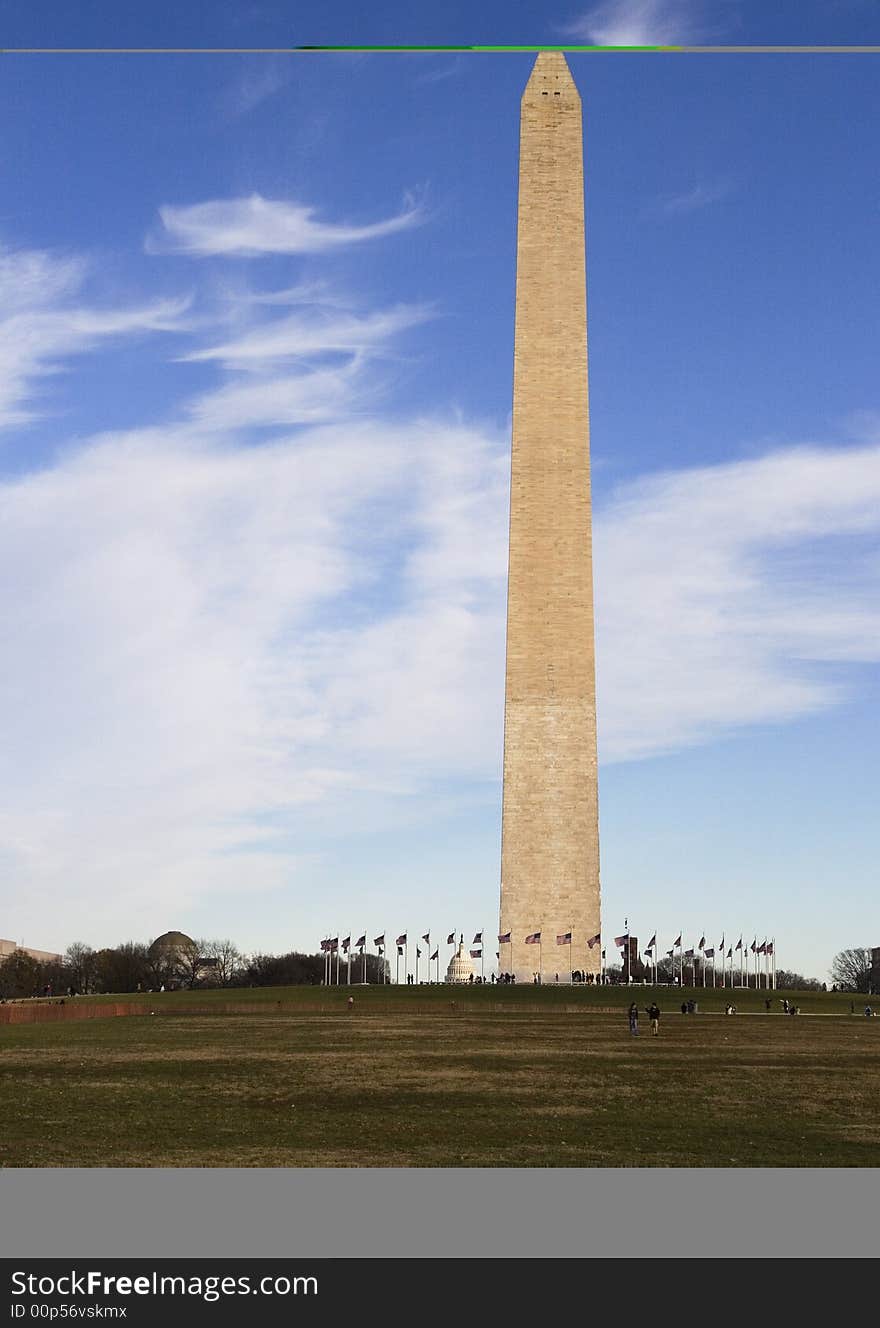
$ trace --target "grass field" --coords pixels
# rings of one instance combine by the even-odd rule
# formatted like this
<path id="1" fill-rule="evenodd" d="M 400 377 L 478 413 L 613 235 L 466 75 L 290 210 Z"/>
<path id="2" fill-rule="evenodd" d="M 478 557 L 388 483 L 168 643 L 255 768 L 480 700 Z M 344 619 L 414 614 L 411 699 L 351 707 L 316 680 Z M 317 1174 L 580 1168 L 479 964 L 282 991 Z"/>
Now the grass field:
<path id="1" fill-rule="evenodd" d="M 624 1011 L 634 997 L 643 1010 L 653 995 L 650 989 L 353 988 L 355 1009 L 346 1011 L 347 989 L 298 988 L 164 994 L 130 999 L 151 1003 L 156 1015 L 0 1027 L 0 1165 L 11 1167 L 613 1166 L 867 1167 L 880 1160 L 880 1021 L 851 1015 L 849 995 L 796 993 L 800 1017 L 784 1017 L 776 992 L 771 1013 L 764 1012 L 764 993 L 736 992 L 737 1017 L 721 1013 L 730 993 L 696 990 L 700 1013 L 680 1015 L 681 994 L 660 988 L 661 1037 L 653 1039 L 643 1013 L 639 1038 L 629 1036 Z"/>

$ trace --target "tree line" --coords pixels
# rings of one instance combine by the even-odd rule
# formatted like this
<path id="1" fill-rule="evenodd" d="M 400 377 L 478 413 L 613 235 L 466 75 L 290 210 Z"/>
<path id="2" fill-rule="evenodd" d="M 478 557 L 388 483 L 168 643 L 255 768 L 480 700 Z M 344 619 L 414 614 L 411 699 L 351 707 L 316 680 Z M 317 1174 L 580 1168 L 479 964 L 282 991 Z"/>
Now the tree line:
<path id="1" fill-rule="evenodd" d="M 232 941 L 202 939 L 156 952 L 150 945 L 130 940 L 111 948 L 94 949 L 83 942 L 74 942 L 59 960 L 39 961 L 21 949 L 0 961 L 0 999 L 11 1000 L 46 995 L 118 993 L 212 987 L 251 987 L 319 984 L 325 979 L 325 955 L 294 952 L 278 955 L 256 954 L 244 956 Z M 370 982 L 388 981 L 387 961 L 375 955 L 366 955 L 366 980 Z M 359 955 L 352 958 L 352 981 L 362 981 L 363 961 Z M 345 965 L 341 965 L 341 975 L 345 979 Z"/>

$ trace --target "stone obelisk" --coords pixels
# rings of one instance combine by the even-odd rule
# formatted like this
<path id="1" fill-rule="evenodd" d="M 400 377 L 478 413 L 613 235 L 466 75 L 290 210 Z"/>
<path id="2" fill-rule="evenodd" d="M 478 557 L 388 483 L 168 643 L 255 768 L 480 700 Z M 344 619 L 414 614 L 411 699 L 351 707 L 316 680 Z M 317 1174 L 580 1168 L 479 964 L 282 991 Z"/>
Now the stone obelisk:
<path id="1" fill-rule="evenodd" d="M 529 982 L 539 970 L 544 980 L 568 980 L 570 969 L 598 972 L 602 945 L 587 943 L 600 932 L 599 850 L 588 399 L 582 118 L 580 98 L 562 53 L 541 53 L 537 58 L 521 106 L 505 716 L 500 933 L 511 938 L 499 945 L 499 968 Z M 571 947 L 556 942 L 571 932 Z"/>

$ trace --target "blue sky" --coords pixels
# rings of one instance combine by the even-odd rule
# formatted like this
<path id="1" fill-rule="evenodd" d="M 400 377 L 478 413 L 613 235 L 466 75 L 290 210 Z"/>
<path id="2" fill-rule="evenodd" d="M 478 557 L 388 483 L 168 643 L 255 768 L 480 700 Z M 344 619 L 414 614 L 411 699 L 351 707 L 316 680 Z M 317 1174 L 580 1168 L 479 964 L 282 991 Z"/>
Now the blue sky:
<path id="1" fill-rule="evenodd" d="M 171 927 L 257 949 L 313 948 L 325 933 L 496 931 L 518 113 L 530 55 L 16 55 L 2 57 L 0 181 L 0 594 L 6 631 L 0 693 L 0 933 L 45 949 L 152 936 Z M 776 935 L 780 964 L 823 978 L 838 948 L 880 942 L 876 884 L 880 526 L 880 396 L 877 371 L 880 198 L 877 55 L 571 55 L 585 113 L 588 289 L 600 712 L 603 932 L 711 939 Z M 276 46 L 323 42 L 505 42 L 880 43 L 874 3 L 621 3 L 546 12 L 522 5 L 444 6 L 442 16 L 336 6 L 153 6 L 151 17 L 106 5 L 8 5 L 3 46 Z"/>

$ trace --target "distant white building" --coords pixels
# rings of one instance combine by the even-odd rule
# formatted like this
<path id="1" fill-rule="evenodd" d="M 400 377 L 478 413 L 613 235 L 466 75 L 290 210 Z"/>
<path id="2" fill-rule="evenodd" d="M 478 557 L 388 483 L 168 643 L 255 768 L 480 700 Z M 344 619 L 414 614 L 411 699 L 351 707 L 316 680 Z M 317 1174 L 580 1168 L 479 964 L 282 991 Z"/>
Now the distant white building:
<path id="1" fill-rule="evenodd" d="M 38 962 L 62 961 L 63 956 L 57 953 L 34 949 L 20 945 L 14 941 L 0 938 L 0 962 L 17 951 L 21 951 Z"/>

